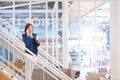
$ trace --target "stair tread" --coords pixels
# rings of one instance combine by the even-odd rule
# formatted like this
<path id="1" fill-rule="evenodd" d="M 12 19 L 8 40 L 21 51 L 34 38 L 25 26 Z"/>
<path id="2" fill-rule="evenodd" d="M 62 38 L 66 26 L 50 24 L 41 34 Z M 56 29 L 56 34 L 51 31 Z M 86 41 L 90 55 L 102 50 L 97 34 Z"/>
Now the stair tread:
<path id="1" fill-rule="evenodd" d="M 0 69 L 0 80 L 12 80 L 9 76 L 2 71 Z"/>

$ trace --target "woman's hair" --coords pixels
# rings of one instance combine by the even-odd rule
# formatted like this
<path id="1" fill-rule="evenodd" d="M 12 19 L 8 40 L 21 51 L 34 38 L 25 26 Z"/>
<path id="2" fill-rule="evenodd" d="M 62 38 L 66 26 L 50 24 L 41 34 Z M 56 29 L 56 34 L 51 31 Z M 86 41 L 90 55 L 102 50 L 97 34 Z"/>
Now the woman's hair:
<path id="1" fill-rule="evenodd" d="M 28 26 L 32 26 L 32 24 L 31 23 L 27 23 L 25 26 L 24 32 L 26 33 L 26 30 L 30 27 Z"/>

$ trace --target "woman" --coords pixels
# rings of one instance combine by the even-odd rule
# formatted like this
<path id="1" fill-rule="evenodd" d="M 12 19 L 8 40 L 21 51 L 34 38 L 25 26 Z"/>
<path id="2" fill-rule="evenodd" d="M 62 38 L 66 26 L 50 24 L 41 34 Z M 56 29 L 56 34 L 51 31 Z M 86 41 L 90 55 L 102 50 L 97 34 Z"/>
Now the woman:
<path id="1" fill-rule="evenodd" d="M 36 35 L 38 34 L 33 33 L 33 28 L 32 24 L 28 23 L 25 25 L 25 29 L 24 32 L 26 33 L 22 34 L 22 37 L 25 44 L 26 48 L 33 52 L 36 56 L 38 51 L 37 49 L 40 44 L 40 38 Z M 25 52 L 29 54 L 25 54 L 29 57 L 25 58 L 25 76 L 26 80 L 32 80 L 32 77 L 31 79 L 33 70 L 35 64 L 33 64 L 35 63 L 31 61 L 36 59 L 31 55 L 33 54 L 31 54 L 26 50 Z"/>
<path id="2" fill-rule="evenodd" d="M 37 36 L 34 32 L 33 34 L 33 28 L 32 24 L 28 23 L 27 23 L 25 27 L 25 31 L 24 29 L 25 33 L 26 34 L 22 34 L 22 37 L 26 47 L 27 48 L 35 54 L 37 55 L 38 50 L 37 49 L 37 48 L 40 44 L 40 38 L 38 37 Z M 27 50 L 26 52 L 28 53 Z"/>

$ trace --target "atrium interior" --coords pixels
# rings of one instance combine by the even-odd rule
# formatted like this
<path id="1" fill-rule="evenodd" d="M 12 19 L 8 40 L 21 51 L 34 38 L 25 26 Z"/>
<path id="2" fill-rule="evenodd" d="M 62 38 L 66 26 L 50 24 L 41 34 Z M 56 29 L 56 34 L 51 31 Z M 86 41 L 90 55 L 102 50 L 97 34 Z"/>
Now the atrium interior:
<path id="1" fill-rule="evenodd" d="M 89 73 L 93 73 L 95 74 L 102 73 L 107 74 L 111 68 L 110 67 L 110 1 L 108 0 L 0 0 L 0 27 L 5 27 L 7 30 L 6 26 L 8 25 L 14 27 L 16 31 L 17 32 L 24 33 L 24 28 L 26 24 L 26 23 L 30 23 L 33 25 L 34 29 L 34 33 L 35 33 L 40 37 L 41 41 L 40 46 L 39 46 L 45 53 L 50 55 L 52 59 L 50 63 L 55 63 L 54 59 L 64 66 L 65 68 L 69 68 L 75 70 L 80 71 L 80 75 L 78 80 L 91 80 L 89 79 L 88 79 Z M 9 28 L 7 32 L 12 32 Z M 0 52 L 0 56 L 4 55 L 5 54 L 1 53 Z M 1 47 L 1 52 L 2 52 L 2 48 Z M 7 25 L 4 24 L 6 23 Z M 101 80 L 103 79 L 98 79 Z"/>

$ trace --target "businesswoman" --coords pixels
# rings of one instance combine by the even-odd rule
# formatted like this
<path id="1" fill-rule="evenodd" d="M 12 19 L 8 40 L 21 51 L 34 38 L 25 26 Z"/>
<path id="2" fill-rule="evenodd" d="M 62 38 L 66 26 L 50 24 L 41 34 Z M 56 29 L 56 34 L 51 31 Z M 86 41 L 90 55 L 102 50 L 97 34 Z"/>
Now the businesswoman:
<path id="1" fill-rule="evenodd" d="M 25 25 L 25 27 L 24 32 L 26 33 L 22 34 L 23 41 L 27 49 L 28 49 L 32 52 L 34 52 L 32 53 L 36 55 L 37 55 L 38 49 L 37 49 L 40 44 L 40 39 L 35 32 L 34 34 L 33 32 L 33 28 L 32 24 L 28 23 Z M 32 75 L 33 69 L 35 65 L 34 62 L 31 61 L 30 58 L 33 60 L 35 59 L 32 55 L 32 54 L 31 54 L 26 50 L 25 49 L 25 53 L 28 53 L 26 55 L 29 57 L 25 58 L 25 72 L 26 80 L 32 80 L 31 76 L 32 78 Z"/>

